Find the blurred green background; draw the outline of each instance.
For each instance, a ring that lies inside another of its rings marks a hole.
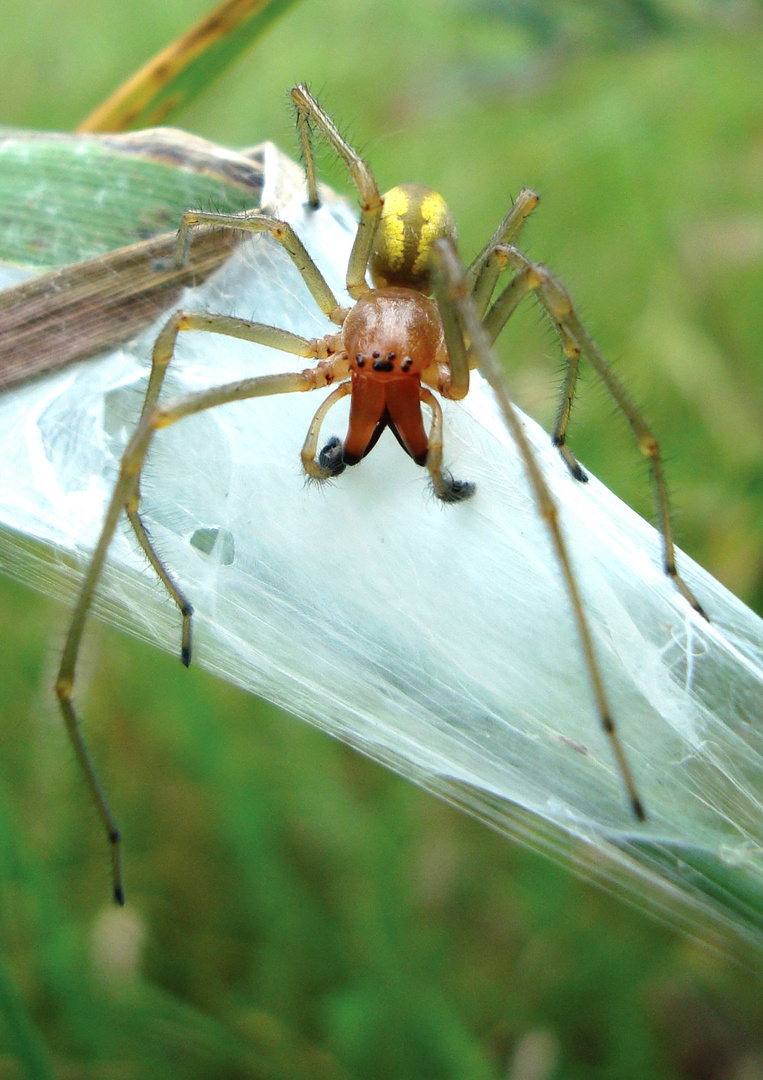
[[[763,1076],[763,1009],[758,971],[741,968],[452,810],[280,712],[93,623],[86,651],[88,737],[126,837],[128,908],[111,908],[105,846],[50,695],[67,613],[5,579],[0,584],[2,750],[0,779],[0,1079],[44,1074],[47,1052],[61,1077],[268,1078],[689,1078],[753,1080]],[[296,143],[287,89],[305,78],[372,165],[382,190],[405,179],[429,183],[443,193],[458,218],[463,256],[476,252],[521,186],[535,186],[543,200],[527,229],[525,247],[555,270],[663,441],[681,546],[760,612],[763,608],[763,362],[763,12],[757,3],[690,0],[543,3],[476,0],[305,0],[176,123],[232,147],[270,138],[290,152]],[[121,6],[98,0],[4,0],[0,13],[1,124],[70,130],[121,81],[206,11],[204,0],[136,0]],[[604,391],[586,377],[570,440],[581,460],[647,517],[651,511],[646,470]],[[553,338],[530,305],[504,334],[501,348],[516,401],[549,426],[563,372]],[[327,158],[325,177],[346,191],[346,180]]]

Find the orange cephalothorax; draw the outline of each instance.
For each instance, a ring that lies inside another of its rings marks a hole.
[[[389,288],[371,291],[357,302],[346,318],[343,328],[343,339],[349,362],[352,382],[349,430],[344,446],[344,464],[354,464],[367,454],[375,444],[385,427],[389,426],[403,447],[418,464],[425,464],[428,451],[428,440],[422,420],[420,397],[420,376],[444,350],[443,330],[438,310],[434,302],[415,290],[406,288]]]

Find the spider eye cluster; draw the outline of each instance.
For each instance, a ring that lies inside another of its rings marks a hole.
[[[442,347],[442,327],[435,302],[415,290],[401,287],[390,287],[382,291],[371,292],[356,303],[347,316],[343,328],[343,339],[351,369],[372,377],[409,375],[417,377],[436,359]]]
[[[369,367],[375,372],[392,373],[398,369],[406,375],[414,366],[414,359],[407,355],[400,357],[395,351],[385,352],[375,349],[368,357],[359,351],[355,357],[354,366],[359,369]]]
[[[384,195],[384,206],[375,236],[370,262],[371,277],[376,288],[395,286],[414,288],[426,293],[432,292],[429,285],[431,255],[435,241],[444,238],[456,242],[456,228],[454,218],[443,198],[431,188],[418,184],[403,184],[392,189]]]

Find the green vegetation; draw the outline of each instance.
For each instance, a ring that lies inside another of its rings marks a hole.
[[[758,978],[498,836],[274,709],[94,624],[86,647],[87,732],[126,836],[128,909],[110,908],[107,854],[49,692],[67,614],[27,589],[0,581],[2,755],[0,774],[0,1077],[207,1078],[499,1079],[504,1076],[617,1079],[763,1075],[763,1012]],[[755,4],[546,4],[546,15],[498,3],[305,1],[286,16],[259,46],[176,123],[234,147],[270,138],[289,151],[297,145],[286,90],[305,77],[368,157],[383,189],[405,178],[430,183],[444,194],[457,216],[464,256],[476,250],[522,185],[536,186],[544,199],[527,231],[530,252],[557,271],[663,441],[683,547],[747,601],[763,611],[763,368],[760,345],[763,304],[763,20]],[[202,13],[204,2],[58,5],[5,0],[0,18],[0,55],[5,74],[0,123],[70,129],[119,82]],[[646,471],[606,395],[587,377],[571,437],[580,458],[641,512],[650,514]],[[530,306],[504,336],[501,349],[518,403],[546,422],[552,417],[562,370],[553,339]],[[546,1071],[520,1071],[522,1055],[549,1062]],[[56,1069],[48,1071],[35,1029],[47,1044]],[[341,172],[329,167],[328,179],[346,189]]]

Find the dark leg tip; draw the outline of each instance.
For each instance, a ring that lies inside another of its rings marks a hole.
[[[114,899],[118,906],[125,906],[125,897],[123,888],[119,886],[114,889]]]
[[[437,492],[438,497],[444,502],[449,504],[463,501],[473,496],[476,490],[476,485],[471,482],[457,480],[447,475],[443,477],[445,485],[443,492]]]
[[[318,458],[319,465],[330,473],[331,476],[336,476],[343,472],[346,466],[342,442],[338,437],[333,437],[326,444],[320,452]]]
[[[673,560],[669,559],[664,564],[664,568],[665,572],[691,606],[703,619],[709,623],[711,621],[701,604],[697,601],[692,592],[680,576]]]
[[[558,449],[573,478],[579,482],[584,483],[588,482],[588,476],[566,445],[563,437],[555,436],[552,439],[553,445]]]
[[[192,645],[192,625],[191,621],[194,611],[193,607],[190,603],[186,602],[181,609],[183,620],[183,631],[181,637],[181,661],[185,667],[190,666]]]
[[[646,813],[643,805],[641,801],[637,796],[632,799],[632,808],[635,816],[638,821],[643,822],[646,820]]]

